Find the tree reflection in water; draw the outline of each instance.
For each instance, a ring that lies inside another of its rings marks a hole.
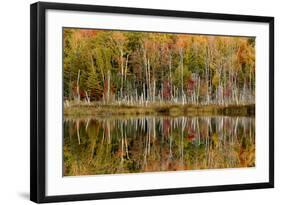
[[[208,117],[180,117],[158,116],[132,117],[127,117],[97,118],[65,118],[64,125],[64,175],[68,176],[125,173],[149,172],[160,171],[192,170],[201,169],[226,168],[252,167],[255,166],[255,118],[249,117],[228,117],[224,116]]]

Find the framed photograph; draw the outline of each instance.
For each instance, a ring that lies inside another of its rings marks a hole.
[[[37,203],[176,194],[266,188],[274,188],[274,18],[270,17],[133,8],[39,2],[31,5],[31,115],[31,144],[30,199]]]

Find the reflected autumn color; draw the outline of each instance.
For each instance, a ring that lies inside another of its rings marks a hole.
[[[64,175],[68,176],[125,173],[152,172],[157,171],[194,170],[201,169],[226,168],[252,167],[255,166],[255,117],[229,117],[225,116],[207,117],[183,117],[155,116],[146,116],[144,117],[123,117],[101,118],[65,118],[64,125]]]

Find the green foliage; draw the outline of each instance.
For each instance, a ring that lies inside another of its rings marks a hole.
[[[191,76],[191,71],[189,71],[188,67],[185,66],[183,69],[183,71],[182,73],[182,69],[179,65],[179,67],[177,67],[174,73],[173,78],[173,82],[175,86],[180,87],[181,87],[182,81],[182,77],[183,79],[183,84],[185,88],[186,86],[186,85]]]
[[[88,92],[91,101],[98,101],[102,100],[103,91],[108,91],[106,83],[109,83],[110,100],[116,100],[125,97],[139,101],[137,97],[144,96],[145,100],[158,100],[163,88],[163,82],[168,82],[171,92],[165,95],[167,99],[175,98],[182,99],[183,94],[189,99],[203,102],[207,100],[209,95],[209,100],[215,102],[219,101],[218,96],[225,97],[228,102],[233,103],[238,101],[230,91],[243,92],[243,96],[249,96],[254,100],[255,80],[255,39],[244,37],[229,37],[194,35],[136,32],[111,31],[99,30],[75,29],[64,29],[64,48],[64,57],[63,61],[64,65],[64,99],[72,100],[77,96],[78,92],[82,99],[86,97],[85,93]],[[223,88],[223,95],[228,92],[227,96],[216,95],[216,91],[219,81]],[[183,84],[184,89],[184,93],[178,92]],[[193,84],[187,90],[188,83],[193,82]],[[80,72],[79,81],[78,83],[78,72]],[[197,79],[192,79],[193,75]],[[155,91],[153,86],[155,81]],[[135,96],[137,91],[139,96]]]
[[[92,100],[96,101],[101,99],[103,90],[102,87],[101,83],[98,78],[96,74],[95,70],[90,70],[89,73],[88,77],[86,81],[86,85],[87,91],[91,99]]]

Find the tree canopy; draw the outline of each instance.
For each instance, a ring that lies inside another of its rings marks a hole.
[[[162,33],[82,29],[71,29],[65,28],[63,32],[64,70],[64,99],[70,101],[74,100],[91,102],[95,101],[109,103],[119,102],[142,103],[149,102],[166,101],[178,103],[217,104],[238,104],[253,103],[255,98],[255,37],[240,37]]]

